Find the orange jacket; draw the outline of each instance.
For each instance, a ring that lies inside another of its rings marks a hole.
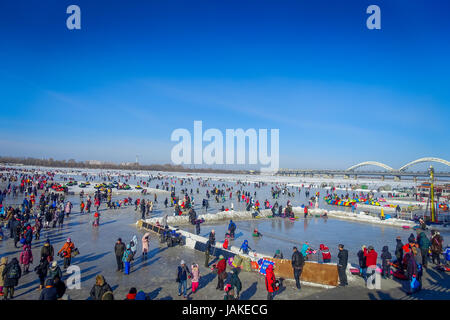
[[[72,242],[66,242],[63,246],[58,253],[59,254],[64,251],[65,251],[64,257],[69,257],[71,256],[71,252],[74,248],[74,243]]]

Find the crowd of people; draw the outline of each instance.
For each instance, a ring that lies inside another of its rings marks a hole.
[[[36,263],[34,270],[39,279],[40,300],[69,299],[63,279],[63,271],[70,267],[73,258],[79,254],[79,250],[69,237],[57,253],[47,236],[40,250],[40,256],[34,258],[32,250],[33,241],[41,239],[41,232],[64,229],[64,221],[71,216],[74,206],[72,202],[66,199],[67,192],[55,191],[54,173],[49,172],[42,174],[28,172],[0,176],[1,182],[6,183],[6,188],[0,192],[0,216],[2,223],[9,231],[9,240],[5,236],[0,226],[0,237],[1,241],[10,240],[16,248],[21,248],[19,255],[10,259],[2,257],[0,263],[0,295],[5,299],[14,299],[14,291],[23,275],[29,273],[31,264]],[[386,278],[395,277],[417,283],[416,287],[411,286],[410,293],[419,290],[423,269],[428,267],[430,254],[433,265],[441,266],[441,255],[444,249],[442,236],[437,231],[431,230],[430,240],[426,234],[426,226],[422,221],[416,235],[412,234],[405,245],[399,237],[394,253],[390,253],[388,246],[383,246],[381,253],[381,275]],[[256,190],[266,185],[262,183],[253,184],[237,181],[238,188],[223,183],[206,190],[202,206],[207,212],[209,205],[209,199],[213,197],[217,205],[234,199],[248,211],[253,209],[256,216],[261,208],[272,210],[273,216],[294,218],[291,199],[303,192],[310,202],[304,205],[304,218],[308,216],[308,208],[315,205],[320,195],[317,191],[314,197],[309,198],[310,188],[276,186],[271,188],[273,206],[267,198],[261,204],[257,198],[257,191],[251,192],[244,189],[250,186]],[[100,227],[100,208],[103,204],[108,210],[133,205],[136,211],[140,210],[142,220],[149,217],[158,203],[156,192],[151,201],[146,194],[134,200],[130,196],[118,201],[113,200],[111,189],[97,190],[93,196],[81,194],[79,214],[90,214],[94,205],[93,227]],[[200,235],[200,221],[195,210],[194,187],[189,190],[188,186],[193,184],[193,178],[181,179],[177,182],[182,186],[178,197],[175,190],[176,178],[153,177],[158,182],[157,189],[169,191],[172,195],[163,202],[165,208],[172,207],[175,215],[184,214],[189,215],[189,221],[196,226],[196,233]],[[230,276],[227,272],[226,259],[220,255],[212,270],[217,276],[217,290],[224,291],[224,299],[239,299],[242,288],[242,283],[239,277],[240,268],[232,268]],[[291,260],[296,287],[301,290],[300,278],[306,261],[310,260],[313,255],[320,253],[322,258],[321,263],[331,263],[331,250],[323,243],[318,250],[312,249],[307,241],[299,249],[294,246]],[[178,284],[178,295],[186,298],[188,287],[195,294],[200,288],[200,269],[198,263],[193,263],[189,266],[182,260],[176,271],[176,280]],[[126,244],[121,238],[117,239],[114,249],[118,271],[130,276],[133,262],[136,259],[138,240],[136,235]],[[367,282],[377,270],[378,255],[373,246],[363,246],[357,253],[359,264],[358,274]],[[91,299],[100,300],[114,299],[113,291],[102,275],[97,275],[95,283],[90,293]],[[340,243],[337,254],[337,267],[341,286],[347,286],[348,251]],[[272,265],[266,269],[265,282],[268,299],[272,299],[282,285],[281,279],[276,279]],[[205,267],[209,269],[211,252],[216,242],[214,230],[211,230],[205,253]],[[229,242],[235,238],[236,224],[230,219],[223,248],[228,249]],[[144,292],[132,287],[126,297],[127,300],[138,300],[147,298]],[[150,233],[145,233],[141,240],[143,260],[147,258],[149,249]],[[7,206],[2,203],[7,197],[23,199],[19,206]],[[241,254],[248,254],[252,249],[245,239],[240,248]],[[206,181],[198,180],[198,184],[203,187],[211,187]],[[278,249],[273,258],[283,258],[282,252]],[[253,232],[253,237],[263,237],[257,228]],[[62,270],[55,258],[62,258]],[[285,208],[278,203],[287,198]],[[444,255],[448,262],[449,256],[447,247]],[[165,214],[163,225],[167,225],[167,214]],[[125,182],[132,177],[123,175]],[[94,178],[85,176],[87,181]],[[145,186],[145,180],[139,183]],[[189,287],[188,279],[192,279]],[[199,195],[198,187],[195,191]]]

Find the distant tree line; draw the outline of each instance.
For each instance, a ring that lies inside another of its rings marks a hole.
[[[45,159],[40,159],[28,157],[4,157],[0,157],[0,164],[18,164],[30,166],[55,167],[64,168],[95,169],[126,170],[160,171],[169,172],[189,172],[212,173],[247,173],[247,171],[239,171],[219,169],[209,168],[187,168],[180,165],[173,165],[169,164],[159,165],[155,164],[151,165],[142,165],[137,163],[123,164],[105,163],[97,164],[93,164],[86,161],[77,161],[73,159],[65,160],[54,160],[53,158]]]

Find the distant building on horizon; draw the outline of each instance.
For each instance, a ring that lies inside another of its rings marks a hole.
[[[132,166],[139,165],[139,163],[137,162],[123,162],[119,164],[122,166]]]
[[[104,162],[97,160],[88,160],[84,162],[89,165],[99,165],[106,164],[106,162]]]

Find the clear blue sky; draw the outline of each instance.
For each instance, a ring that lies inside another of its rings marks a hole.
[[[0,3],[0,104],[1,108],[0,155],[11,156],[52,157],[57,159],[133,161],[138,153],[142,163],[169,163],[171,146],[170,135],[175,128],[192,129],[194,120],[202,120],[205,128],[269,128],[280,128],[280,167],[343,168],[362,161],[375,160],[396,167],[423,156],[433,156],[450,160],[450,35],[450,1],[376,0],[372,1],[202,0],[97,1],[71,0],[18,1],[4,0]],[[70,31],[66,27],[66,7],[74,3],[81,7],[81,30]],[[382,30],[368,30],[366,8],[373,3],[381,7]]]

